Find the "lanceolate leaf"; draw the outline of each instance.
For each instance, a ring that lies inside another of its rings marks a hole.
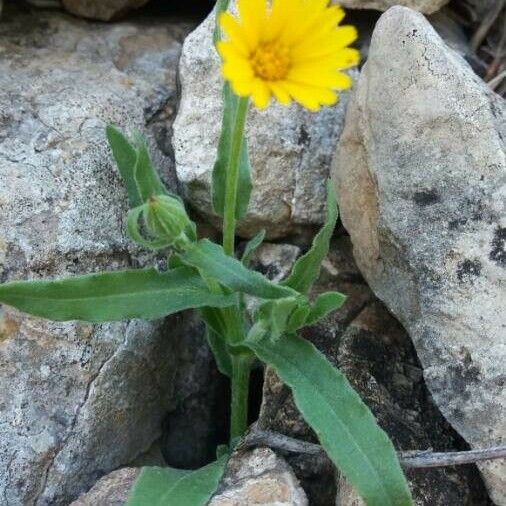
[[[411,506],[412,502],[408,486],[401,469],[393,446],[388,437],[377,424],[375,418],[345,378],[311,343],[292,334],[274,342],[268,339],[248,343],[259,358],[274,368],[282,381],[292,389],[295,401],[305,419],[315,431],[323,447],[333,461],[354,486],[369,506]]]
[[[187,251],[181,255],[182,260],[186,263],[201,270],[206,274],[218,280],[223,285],[233,291],[249,294],[260,298],[269,299],[274,299],[292,296],[296,294],[291,288],[280,286],[270,281],[259,273],[248,269],[239,261],[225,254],[222,247],[205,239],[191,245]]]
[[[127,506],[205,506],[217,487],[224,470],[228,456],[224,455],[216,461],[202,468],[193,471],[181,470],[171,468],[147,467],[143,468],[131,491]]]
[[[167,194],[167,191],[160,179],[151,161],[145,142],[139,139],[139,144],[135,166],[134,170],[135,180],[139,193],[143,202],[148,200],[151,196]]]
[[[223,336],[214,331],[210,326],[206,326],[206,335],[209,346],[213,353],[218,369],[222,374],[231,378],[232,376],[232,361],[227,349],[227,345]]]
[[[338,215],[335,194],[331,184],[327,182],[326,220],[324,225],[315,237],[311,248],[307,253],[298,259],[290,275],[282,284],[290,287],[302,293],[306,293],[318,277],[320,270],[321,264],[328,252],[330,240],[332,236],[336,223]]]
[[[316,322],[331,312],[340,308],[344,303],[346,299],[345,295],[339,292],[327,292],[319,295],[316,299],[305,321],[305,325],[310,325]]]
[[[264,239],[266,234],[265,230],[261,230],[259,233],[254,236],[251,240],[247,242],[242,256],[241,261],[245,266],[248,266],[251,259],[251,257],[256,250],[262,243]]]
[[[228,351],[225,337],[227,333],[227,326],[226,315],[218,308],[207,307],[200,310],[201,315],[206,324],[207,335],[207,339],[216,361],[219,371],[223,374],[230,377],[232,376],[232,364],[231,357]]]
[[[223,102],[224,106],[222,128],[218,146],[217,157],[213,170],[212,179],[212,199],[214,211],[219,215],[223,217],[225,200],[226,179],[231,147],[232,132],[236,114],[238,101],[238,97],[234,95],[228,82],[223,86]],[[252,188],[251,177],[251,169],[249,161],[247,143],[245,137],[242,142],[239,164],[239,172],[237,193],[236,218],[239,219],[246,214],[249,203]]]
[[[167,272],[159,272],[153,269],[109,272],[73,277],[52,281],[18,281],[0,285],[0,302],[13,306],[27,313],[57,321],[72,320],[81,320],[95,322],[124,320],[133,318],[156,319],[185,309],[212,306],[224,307],[233,304],[235,300],[234,296],[211,293],[207,286],[193,269],[183,267]]]
[[[124,135],[117,129],[109,124],[106,130],[106,135],[118,168],[127,188],[130,207],[134,208],[141,205],[143,202],[136,185],[134,174],[134,170],[137,158],[137,152]]]

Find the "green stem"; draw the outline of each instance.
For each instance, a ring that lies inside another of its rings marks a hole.
[[[230,0],[217,0],[215,9],[216,11],[216,24],[213,36],[213,41],[215,45],[221,38],[221,31],[219,25],[219,18],[221,14],[227,10]]]
[[[238,98],[235,120],[232,133],[230,154],[227,169],[225,195],[223,231],[223,245],[225,252],[232,257],[234,253],[234,245],[236,218],[237,190],[238,184],[240,155],[244,134],[244,130],[249,104],[249,98]]]
[[[248,403],[250,372],[252,359],[250,355],[239,354],[232,356],[232,375],[231,382],[232,386],[231,399],[231,416],[230,439],[232,445],[237,438],[242,436],[246,432],[248,420]]]

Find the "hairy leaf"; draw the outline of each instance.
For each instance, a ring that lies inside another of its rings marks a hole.
[[[228,350],[225,337],[227,333],[227,324],[226,317],[220,309],[208,307],[200,310],[202,317],[206,324],[207,339],[216,361],[219,371],[223,374],[230,377],[232,376],[232,362],[230,354]]]
[[[273,367],[283,382],[292,389],[295,401],[303,416],[315,431],[327,454],[350,481],[369,506],[411,506],[412,502],[409,489],[399,463],[393,446],[388,437],[378,425],[373,415],[350,385],[344,375],[330,364],[326,358],[309,342],[293,334],[274,342],[268,339],[247,343],[261,360]]]
[[[232,364],[231,357],[227,349],[227,344],[222,336],[214,331],[211,327],[207,326],[206,329],[206,335],[209,346],[210,347],[216,362],[218,369],[222,374],[231,378],[232,376]]]
[[[143,140],[139,139],[139,144],[134,171],[136,186],[143,202],[147,201],[151,197],[157,195],[164,195],[168,193],[165,187],[161,181],[151,161],[147,147]]]
[[[153,269],[107,272],[74,277],[51,281],[16,281],[0,285],[0,302],[13,306],[27,313],[57,321],[72,320],[81,320],[95,322],[124,320],[133,318],[156,319],[185,309],[212,306],[224,307],[235,302],[235,296],[211,293],[207,286],[193,270],[186,267],[182,267],[168,272],[159,272]]]
[[[212,176],[212,199],[214,211],[219,215],[223,216],[225,207],[227,171],[230,157],[232,133],[238,105],[238,97],[234,95],[227,81],[223,88],[223,102],[224,106],[223,115],[222,128],[217,151],[217,159],[214,166]],[[236,207],[235,214],[237,219],[241,218],[246,214],[250,199],[252,186],[251,179],[251,169],[248,155],[248,151],[246,138],[244,138],[241,147],[239,162],[239,168]]]
[[[216,461],[202,468],[195,470],[182,470],[170,468],[152,467],[144,467],[134,485],[127,502],[127,506],[204,506],[215,491],[222,475],[229,455],[224,455]]]
[[[137,153],[135,149],[121,131],[109,124],[106,129],[106,135],[118,168],[127,188],[130,207],[134,208],[141,205],[143,201],[139,193],[135,179],[134,171],[137,158]]]
[[[306,293],[318,277],[322,262],[327,254],[329,249],[329,245],[337,220],[338,215],[335,194],[331,184],[327,182],[326,220],[324,225],[314,239],[311,248],[306,254],[299,258],[295,264],[291,274],[282,284],[290,287],[301,293]]]
[[[250,261],[253,254],[258,248],[262,243],[265,237],[266,231],[262,230],[254,236],[251,240],[247,242],[244,251],[242,255],[241,262],[246,266],[248,266]]]
[[[273,299],[287,297],[295,295],[295,293],[291,288],[278,285],[270,281],[259,273],[248,269],[239,261],[225,254],[222,247],[205,239],[191,245],[181,257],[184,262],[199,269],[209,276],[213,277],[226,287],[236,292],[240,292],[266,299]]]
[[[339,292],[326,292],[318,296],[312,306],[304,324],[306,325],[310,325],[316,322],[331,312],[340,308],[344,303],[346,299],[345,295]]]
[[[260,323],[260,327],[263,331],[264,335],[268,335],[269,339],[275,340],[280,338],[286,331],[291,316],[298,308],[300,303],[297,297],[288,297],[274,300],[269,300],[261,304],[255,313],[255,323]],[[256,333],[258,328],[257,325]]]

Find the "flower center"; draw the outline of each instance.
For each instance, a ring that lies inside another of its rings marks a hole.
[[[288,74],[291,64],[288,48],[281,44],[273,42],[266,42],[260,44],[252,54],[251,59],[252,68],[256,76],[267,81],[275,81],[284,79]]]

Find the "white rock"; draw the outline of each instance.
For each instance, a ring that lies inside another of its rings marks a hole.
[[[350,105],[334,168],[342,219],[351,236],[358,265],[372,288],[404,325],[412,337],[423,365],[426,382],[443,414],[472,447],[480,448],[504,444],[506,436],[506,390],[505,385],[506,339],[505,313],[506,301],[506,181],[504,101],[492,93],[460,57],[446,46],[423,16],[403,7],[394,7],[381,17],[374,33],[369,56]],[[497,461],[480,466],[495,504],[506,505],[506,462]]]
[[[264,227],[269,238],[278,238],[321,223],[324,217],[325,185],[335,144],[342,129],[348,93],[342,93],[340,105],[330,108],[325,108],[315,115],[295,105],[287,108],[276,104],[261,112],[254,109],[250,113],[247,129],[253,175],[253,192],[248,214],[238,225],[238,234],[244,237],[250,237]],[[174,128],[173,144],[175,152],[177,175],[185,187],[187,200],[196,208],[208,216],[217,224],[219,221],[212,211],[210,199],[210,183],[212,169],[215,161],[217,141],[221,128],[222,104],[221,96],[222,84],[219,67],[221,63],[211,42],[215,16],[211,15],[185,40],[180,65],[180,75],[182,87],[182,97]]]
[[[356,9],[374,9],[384,11],[393,6],[400,5],[413,9],[426,14],[432,14],[449,2],[449,0],[338,0],[337,3],[347,8]]]

